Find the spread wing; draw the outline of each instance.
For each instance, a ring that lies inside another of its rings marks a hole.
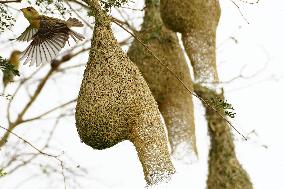
[[[70,30],[65,23],[60,22],[54,23],[56,22],[50,22],[47,20],[43,19],[41,22],[40,27],[38,31],[34,36],[32,41],[30,44],[22,53],[21,59],[26,59],[24,63],[24,64],[28,64],[30,61],[30,66],[33,66],[35,63],[37,67],[38,66],[45,63],[49,63],[58,55],[60,50],[65,46],[66,41],[68,41],[69,33]]]
[[[27,42],[31,40],[32,40],[33,36],[38,32],[38,29],[34,28],[33,29],[30,25],[29,27],[27,27],[25,31],[17,38],[15,38],[19,41],[27,41]]]

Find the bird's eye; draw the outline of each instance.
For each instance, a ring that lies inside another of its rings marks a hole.
[[[31,11],[31,9],[29,8],[26,10]]]

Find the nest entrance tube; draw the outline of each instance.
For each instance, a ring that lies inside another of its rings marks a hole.
[[[95,149],[100,150],[111,147],[124,140],[130,140],[135,146],[138,156],[143,168],[145,179],[148,185],[152,185],[168,179],[175,171],[170,158],[164,126],[160,118],[160,114],[157,104],[148,87],[146,82],[135,65],[125,54],[114,37],[110,27],[110,19],[104,11],[100,7],[98,1],[94,0],[86,1],[91,7],[96,19],[96,25],[94,30],[89,59],[84,74],[78,98],[75,115],[77,130],[82,141]]]
[[[221,12],[219,2],[218,0],[161,0],[161,14],[163,21],[168,28],[176,32],[180,32],[182,35],[182,40],[187,54],[190,60],[191,64],[193,68],[195,80],[197,82],[218,82],[218,77],[217,70],[215,61],[216,57],[216,52],[215,54],[216,46],[216,31],[218,24]]]
[[[188,93],[177,79],[162,65],[158,61],[153,55],[151,55],[139,41],[134,40],[128,51],[129,58],[137,65],[148,84],[157,102],[162,115],[166,124],[171,148],[171,152],[174,158],[188,163],[196,159],[197,152],[195,136],[194,113],[193,108],[192,95],[188,94]],[[190,76],[190,72],[181,48],[176,33],[166,28],[163,23],[160,15],[159,6],[159,1],[147,0],[145,2],[146,6],[144,20],[141,29],[137,34],[140,38],[151,50],[155,55],[162,59],[165,64],[178,75],[187,86],[187,87],[193,91],[192,81]]]
[[[193,68],[196,85],[195,83],[194,90],[197,95],[203,99],[219,98],[224,100],[224,94],[217,94],[215,84],[219,83],[216,61],[216,32],[221,12],[219,2],[218,0],[161,0],[161,15],[165,24],[169,29],[182,34],[182,40],[187,54],[191,62]],[[219,111],[217,112],[203,102],[206,110],[206,116],[211,142],[209,156],[209,172],[207,180],[207,189],[251,189],[252,185],[248,175],[237,159],[230,128],[228,124],[224,118],[225,114],[224,110]]]

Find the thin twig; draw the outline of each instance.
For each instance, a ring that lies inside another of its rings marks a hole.
[[[251,24],[249,22],[243,14],[242,11],[241,11],[239,6],[232,0],[230,0],[237,8],[242,17],[247,23],[247,24]]]
[[[154,58],[172,74],[183,86],[188,92],[200,100],[207,106],[211,108],[213,110],[223,119],[240,135],[246,140],[247,140],[247,138],[235,128],[229,120],[228,120],[204,99],[189,89],[184,82],[180,79],[176,73],[172,70],[164,63],[148,48],[146,44],[143,43],[141,39],[136,36],[131,32],[128,30],[122,25],[114,19],[112,21],[115,23],[131,35],[149,52]]]
[[[29,159],[25,160],[20,164],[13,168],[14,169],[9,170],[8,174],[10,174],[17,170],[18,169],[30,163],[31,162],[41,154],[39,153],[21,153],[12,158],[11,157],[11,161],[9,161],[5,167],[6,168],[13,162],[15,161],[15,158],[16,157],[18,156],[31,155],[32,155]],[[49,135],[46,140],[45,144],[40,150],[42,151],[47,148],[51,139],[54,134],[56,127],[59,121],[62,117],[62,115],[61,115],[59,116],[58,116],[55,123],[53,127],[49,133]],[[20,150],[16,150],[17,152]]]
[[[50,154],[43,151],[36,147],[31,143],[22,137],[13,132],[6,128],[0,125],[0,129],[1,128],[5,130],[16,137],[22,141],[27,144],[39,153],[45,156],[53,158],[60,162],[61,167],[62,171],[62,174],[64,179],[65,189],[66,189],[66,185],[65,180],[66,180],[63,170],[64,170],[63,161],[58,157],[62,154],[56,155]]]
[[[69,0],[69,1],[79,5],[85,8],[86,9],[91,9],[87,6],[89,5],[84,4],[84,3],[77,0]]]
[[[23,141],[23,142],[27,144],[41,154],[46,156],[51,157],[58,159],[58,156],[46,153],[42,151],[36,147],[28,141],[15,133],[4,127],[0,125],[0,129],[1,128],[5,130],[11,134],[15,136],[19,139]]]
[[[81,67],[86,65],[86,63],[81,63],[83,64],[78,64],[70,66],[68,66],[61,68],[58,69],[57,72],[66,72],[64,71],[76,68]]]
[[[118,7],[120,8],[127,9],[134,11],[142,11],[140,12],[144,11],[145,7],[141,9],[134,8],[122,6]]]
[[[13,0],[9,1],[0,1],[0,4],[12,3],[21,2],[21,0]]]
[[[265,63],[265,65],[261,68],[250,75],[245,75],[244,76],[243,71],[247,65],[244,65],[241,69],[239,75],[235,76],[234,77],[230,79],[225,81],[213,82],[204,82],[202,83],[207,83],[221,85],[228,84],[235,81],[235,80],[242,79],[250,79],[255,77],[261,73],[265,70],[268,64],[269,63]]]
[[[67,0],[66,3],[69,7],[82,21],[91,29],[93,29],[93,28],[80,14],[79,15],[75,9],[73,9],[73,8],[69,2]]]
[[[63,177],[64,185],[64,189],[66,189],[67,188],[66,183],[66,178],[64,173],[64,169],[63,162],[62,160],[60,166],[61,164],[61,173]]]
[[[260,0],[258,0],[254,2],[250,2],[246,0],[237,0],[243,3],[250,4],[252,4],[250,5],[256,4],[260,2]]]
[[[117,19],[115,20],[121,23],[124,24],[130,29],[133,31],[136,31],[135,27],[130,23],[127,21],[130,19],[125,18],[125,17],[122,12],[121,10],[116,8],[117,11],[120,15],[123,20],[123,21],[117,18],[112,17],[114,18],[112,19]]]
[[[33,121],[39,119],[40,119],[45,116],[46,116],[51,113],[59,109],[69,105],[77,101],[77,97],[76,99],[73,99],[67,102],[57,106],[39,115],[28,119],[22,120],[21,124],[22,123]]]

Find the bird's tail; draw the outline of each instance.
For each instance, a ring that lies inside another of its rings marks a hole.
[[[79,39],[81,41],[86,38],[82,35],[70,29],[70,34],[69,32],[70,35],[74,40],[76,43]]]
[[[77,19],[75,18],[69,18],[67,21],[67,25],[69,28],[72,27],[83,27],[83,23]]]

